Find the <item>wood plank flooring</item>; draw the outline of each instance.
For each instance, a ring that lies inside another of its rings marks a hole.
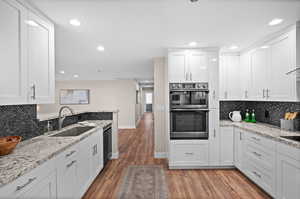
[[[229,199],[233,198],[248,199],[266,199],[271,198],[242,174],[238,171],[234,169],[226,170],[167,170],[167,163],[165,159],[154,159],[153,115],[150,113],[146,113],[140,122],[139,127],[135,130],[120,130],[119,135],[119,159],[110,161],[106,167],[98,176],[83,198],[86,199],[111,199],[116,198],[125,170],[128,165],[162,165],[164,169],[168,186],[169,194],[169,198],[176,199],[206,199],[210,198],[215,199]]]

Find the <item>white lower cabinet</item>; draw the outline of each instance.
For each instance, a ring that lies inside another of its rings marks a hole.
[[[170,145],[169,167],[171,168],[182,167],[195,167],[208,166],[209,159],[208,158],[208,140],[171,140]]]
[[[12,182],[0,188],[0,199],[74,199],[78,199],[82,197],[95,178],[103,168],[103,137],[102,130],[98,130],[96,132],[77,143],[55,157],[51,159]]]
[[[224,127],[220,128],[220,166],[233,166],[234,158],[234,146],[233,142],[234,140],[234,136],[233,127]]]
[[[56,187],[56,172],[53,172],[48,176],[39,181],[33,188],[28,190],[27,192],[23,194],[16,198],[21,199],[55,199],[57,198]]]
[[[244,170],[243,166],[244,167],[243,161],[244,157],[243,158],[244,144],[245,135],[242,129],[234,128],[234,166],[240,170],[242,171]]]
[[[276,189],[277,191],[276,198],[281,199],[299,199],[300,197],[300,149],[298,149],[279,143],[277,145],[277,152],[278,150],[277,159],[277,163],[276,165],[277,169],[276,173],[277,181],[277,185]]]

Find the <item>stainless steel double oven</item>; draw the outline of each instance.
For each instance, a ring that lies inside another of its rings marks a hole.
[[[208,102],[209,96],[208,83],[169,83],[170,89],[170,139],[208,139],[208,117],[209,109]]]

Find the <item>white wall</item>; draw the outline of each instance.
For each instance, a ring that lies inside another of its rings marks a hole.
[[[168,149],[167,148],[167,143],[168,135],[166,129],[166,115],[165,111],[166,107],[166,95],[165,82],[166,66],[166,62],[165,58],[158,58],[154,59],[154,90],[153,101],[155,105],[153,109],[154,115],[154,133],[155,147],[154,151],[156,157],[163,157],[166,153]]]
[[[59,102],[59,93],[60,89],[90,89],[90,104],[86,105],[70,105],[75,111],[98,110],[119,110],[118,118],[119,120],[119,128],[135,128],[135,108],[136,82],[133,80],[81,80],[75,81],[56,81],[56,93],[55,104],[47,105],[39,105],[39,113],[57,113],[60,107]]]

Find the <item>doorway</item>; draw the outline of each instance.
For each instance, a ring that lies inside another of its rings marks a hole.
[[[148,92],[146,93],[145,94],[145,112],[152,112],[153,102],[153,94],[152,92]]]

